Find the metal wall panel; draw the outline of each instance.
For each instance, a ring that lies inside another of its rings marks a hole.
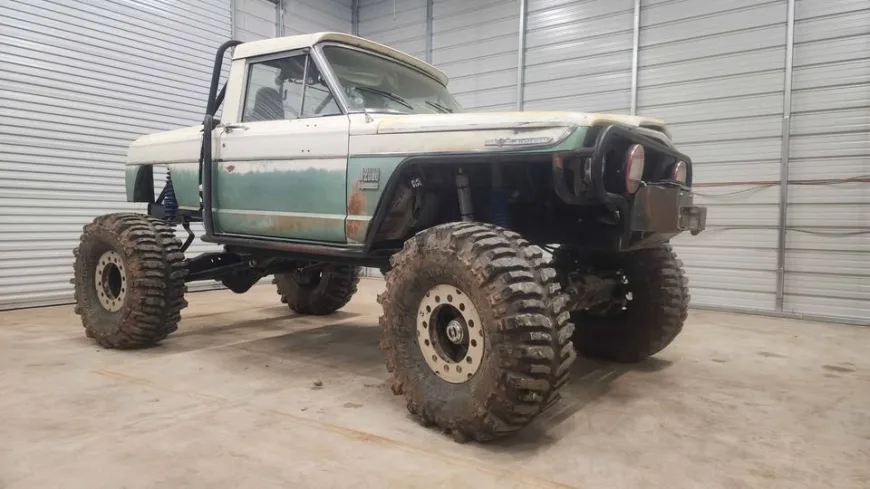
[[[0,75],[0,208],[0,309],[72,302],[72,249],[76,246],[83,226],[98,215],[118,211],[143,211],[144,206],[125,202],[124,163],[128,144],[139,135],[200,123],[207,94],[215,49],[230,36],[230,2],[226,0],[156,0],[149,3],[87,0],[47,0],[40,2],[7,0],[0,4],[0,59],[4,65]],[[190,249],[194,253],[212,249],[198,241]],[[155,179],[161,185],[165,173],[157,172]]]
[[[524,98],[525,110],[565,110],[589,112],[629,113],[632,63],[634,0],[603,0],[581,1],[559,0],[529,0],[528,5]]]
[[[328,31],[337,32],[352,33],[352,13],[349,0],[283,0],[284,10],[283,35],[294,35]]]
[[[484,111],[515,110],[516,98],[519,0],[479,0],[472,2],[461,0],[435,0],[433,8],[433,48],[432,59],[434,64],[446,72],[451,79],[449,87],[463,107],[470,110]]]
[[[799,0],[796,4],[792,121],[790,136],[790,180],[870,177],[870,16],[870,4],[865,0]],[[870,184],[857,182],[832,185],[791,185],[789,191],[785,295],[784,309],[789,312],[870,321]]]
[[[426,59],[426,8],[427,0],[362,0],[360,4],[360,19],[359,32],[360,36],[389,46],[412,55],[420,59]]]
[[[638,78],[638,114],[665,119],[679,148],[693,158],[699,203],[708,206],[708,230],[698,236],[678,236],[674,244],[689,273],[694,304],[771,311],[775,309],[777,278],[777,238],[779,194],[777,185],[756,186],[751,181],[778,182],[781,152],[787,1],[730,0],[725,2],[711,2],[707,0],[642,1]],[[710,184],[748,182],[744,185],[718,187]]]
[[[478,0],[471,2],[460,0],[434,0],[432,24],[432,62],[450,76],[449,87],[460,103],[469,110],[514,110],[516,103],[516,96],[519,0]],[[426,58],[427,0],[362,0],[360,7],[360,35],[391,46],[422,59]]]
[[[268,0],[235,0],[235,38],[245,42],[275,37],[277,34],[277,14],[275,2]]]

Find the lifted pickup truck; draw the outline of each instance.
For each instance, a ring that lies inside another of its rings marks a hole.
[[[577,354],[624,362],[639,361],[665,348],[681,331],[690,298],[683,269],[667,241],[684,230],[696,234],[705,226],[705,208],[693,206],[691,159],[674,148],[663,122],[640,117],[560,112],[466,113],[448,91],[446,74],[420,60],[377,43],[344,34],[320,33],[243,43],[231,40],[218,48],[203,125],[143,136],[130,145],[126,174],[127,200],[148,203],[148,215],[120,213],[101,216],[86,226],[75,254],[75,307],[88,336],[106,348],[136,348],[155,344],[177,329],[188,281],[212,279],[241,294],[267,275],[274,275],[280,297],[295,313],[326,315],[346,305],[356,290],[360,267],[378,267],[386,276],[386,291],[378,299],[383,308],[381,345],[396,394],[404,394],[409,411],[425,425],[435,425],[459,439],[487,440],[518,430],[556,400]],[[224,251],[185,258],[184,253],[194,237],[189,224],[202,221],[204,241],[224,246]],[[166,186],[155,196],[153,167],[168,167]],[[218,91],[223,58],[234,47],[227,83]],[[174,236],[177,225],[188,231],[184,244]]]

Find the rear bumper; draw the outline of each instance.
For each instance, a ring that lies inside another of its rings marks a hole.
[[[697,206],[693,205],[693,195],[689,189],[673,185],[644,185],[634,196],[630,212],[630,232],[665,234],[672,235],[687,231],[694,235],[704,230],[706,225],[706,207]]]

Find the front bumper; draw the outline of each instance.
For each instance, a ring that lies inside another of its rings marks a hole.
[[[685,231],[696,234],[704,230],[706,225],[706,208],[694,205],[691,189],[692,177],[692,166],[691,159],[677,150],[670,144],[641,133],[635,128],[613,124],[601,129],[597,134],[593,145],[588,144],[576,150],[554,154],[552,164],[552,180],[555,192],[562,202],[571,205],[603,205],[615,214],[621,224],[622,235],[614,247],[625,250],[641,248],[664,242]],[[608,182],[612,183],[614,174],[607,162],[607,155],[617,148],[624,148],[631,144],[642,144],[652,165],[644,175],[649,179],[635,194],[629,195],[614,188]],[[687,166],[686,185],[666,179],[676,161],[683,161]]]
[[[705,229],[706,221],[706,207],[697,206],[693,205],[693,195],[689,189],[675,185],[645,185],[638,190],[633,199],[630,212],[630,231],[634,232],[673,235],[686,231],[696,235]]]

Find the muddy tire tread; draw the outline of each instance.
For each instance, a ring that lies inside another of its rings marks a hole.
[[[681,333],[686,319],[691,298],[683,265],[669,243],[657,247],[624,253],[623,262],[630,267],[636,267],[641,271],[640,286],[653,294],[643,294],[634,300],[640,304],[633,303],[628,306],[641,307],[643,321],[630,322],[630,318],[617,317],[606,320],[585,317],[581,314],[572,314],[573,319],[577,327],[574,340],[578,353],[586,357],[625,363],[636,363],[663,350]]]
[[[423,426],[436,426],[461,442],[470,439],[486,441],[518,431],[558,398],[558,388],[567,381],[571,364],[576,357],[570,338],[573,328],[566,310],[567,300],[541,250],[530,244],[518,234],[489,224],[479,223],[449,223],[425,230],[406,242],[402,250],[393,256],[391,269],[386,277],[386,292],[378,297],[385,314],[379,319],[383,330],[381,346],[392,380],[393,392],[406,397],[408,409]],[[415,395],[413,390],[404,388],[411,380],[410,373],[401,367],[401,360],[392,347],[391,328],[399,327],[391,306],[402,291],[397,284],[404,273],[414,273],[413,264],[419,260],[422,252],[433,248],[451,251],[462,265],[469,267],[486,287],[493,310],[498,320],[494,330],[505,339],[499,345],[500,388],[490,393],[476,415],[463,420],[451,419],[441,413],[435,400]]]
[[[282,274],[275,274],[273,281],[282,302],[288,305],[290,309],[299,314],[312,315],[328,315],[347,305],[357,291],[360,278],[360,267],[345,265],[335,265],[329,272],[328,283],[321,293],[315,293],[300,286],[295,282],[292,273]]]
[[[145,215],[126,213],[116,213],[98,217],[84,227],[79,246],[74,251],[74,296],[76,303],[75,312],[80,316],[87,335],[105,348],[124,349],[140,348],[157,344],[177,329],[181,310],[187,306],[184,296],[186,288],[184,279],[187,275],[180,241],[175,237],[174,229],[163,221]],[[120,312],[121,318],[110,332],[93,323],[102,306],[88,294],[89,281],[88,260],[83,255],[83,249],[96,244],[96,240],[102,239],[98,235],[107,232],[117,236],[122,247],[128,275],[128,299]]]

